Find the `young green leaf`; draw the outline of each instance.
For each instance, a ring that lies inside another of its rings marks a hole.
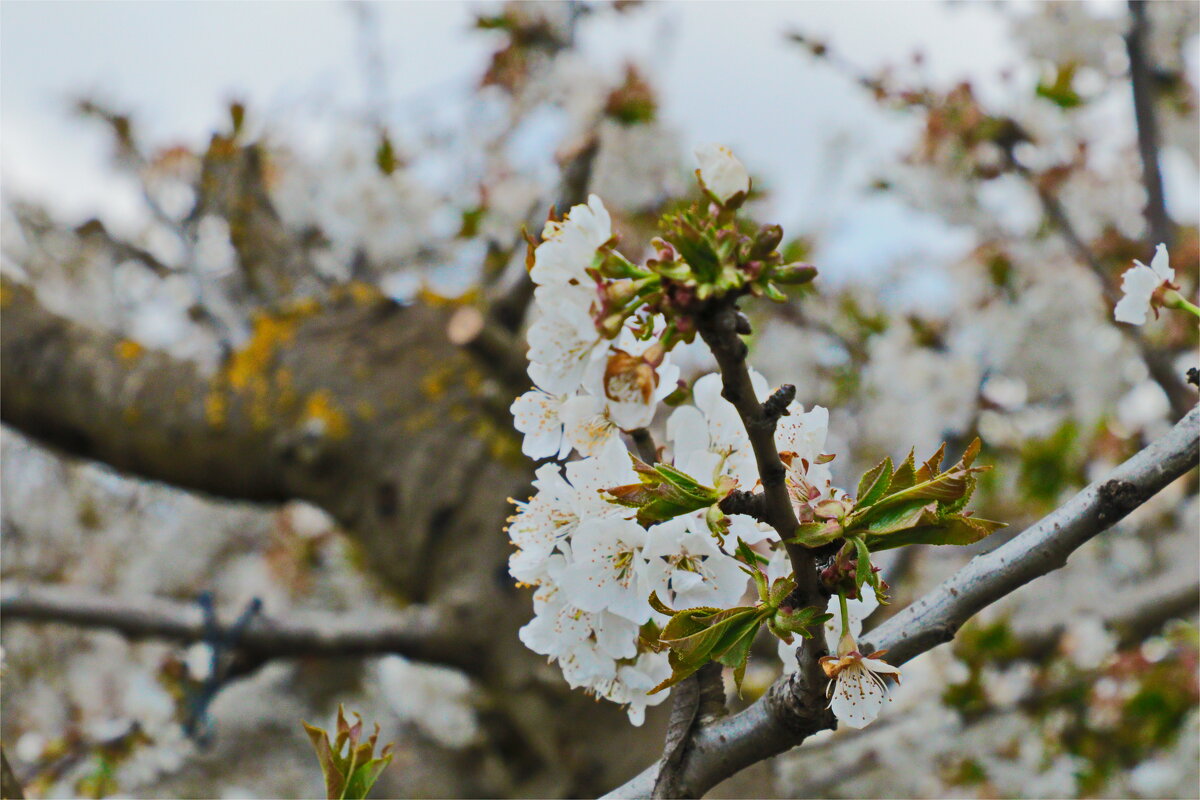
[[[862,507],[870,506],[879,500],[886,492],[891,484],[893,467],[890,456],[862,476],[858,485],[857,496],[857,506]]]
[[[718,490],[701,484],[692,477],[670,465],[660,463],[652,466],[642,461],[631,453],[630,458],[641,483],[610,488],[605,490],[615,503],[628,507],[637,508],[637,522],[646,526],[711,506],[720,500],[723,495]]]
[[[363,800],[391,759],[392,744],[387,744],[376,758],[374,753],[379,732],[379,725],[375,726],[374,732],[364,741],[360,741],[363,730],[362,717],[355,713],[357,720],[352,727],[346,719],[343,708],[339,705],[336,727],[336,736],[331,744],[327,731],[302,723],[312,743],[322,770],[327,800]]]

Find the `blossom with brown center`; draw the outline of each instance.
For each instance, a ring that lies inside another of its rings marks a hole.
[[[863,728],[877,717],[888,695],[884,676],[892,677],[899,684],[900,669],[879,659],[887,651],[876,651],[867,656],[861,655],[852,637],[844,636],[838,649],[839,656],[827,656],[820,659],[822,668],[831,681],[829,688],[832,709],[836,717],[845,724],[857,729]]]

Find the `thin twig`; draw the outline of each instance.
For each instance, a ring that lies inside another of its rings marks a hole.
[[[364,656],[396,653],[416,660],[449,665],[475,674],[482,670],[478,650],[455,635],[437,608],[418,606],[387,614],[296,613],[288,618],[256,616],[237,637],[235,650],[251,663],[280,658]],[[155,597],[117,598],[90,590],[63,586],[30,584],[5,586],[0,596],[0,619],[7,625],[18,621],[68,624],[76,627],[114,630],[132,639],[155,638],[190,643],[205,640],[208,635],[199,606]],[[233,626],[228,622],[218,624],[217,635],[228,636]]]
[[[645,427],[634,429],[631,433],[631,437],[636,448],[639,458],[648,464],[655,464],[658,460],[658,452],[656,443],[650,431]]]
[[[1130,64],[1130,77],[1139,151],[1143,169],[1143,182],[1148,196],[1144,210],[1151,246],[1161,243],[1171,246],[1173,239],[1173,225],[1166,208],[1163,181],[1159,161],[1159,135],[1153,84],[1153,66],[1148,59],[1149,23],[1147,17],[1146,3],[1141,0],[1130,0],[1131,26],[1125,38]]]
[[[0,746],[0,800],[24,800],[24,795],[22,787],[11,767],[2,746]]]
[[[1009,157],[1011,167],[1031,184],[1035,190],[1050,221],[1063,237],[1077,258],[1093,272],[1099,282],[1103,294],[1109,306],[1115,306],[1123,296],[1110,281],[1108,273],[1091,249],[1078,234],[1063,205],[1051,191],[1042,185],[1030,171],[1012,159],[1010,152]],[[1158,383],[1168,397],[1175,420],[1181,418],[1195,402],[1195,394],[1189,390],[1175,369],[1170,354],[1152,347],[1133,327],[1126,325],[1117,326],[1130,342],[1137,348],[1145,363],[1152,379]]]

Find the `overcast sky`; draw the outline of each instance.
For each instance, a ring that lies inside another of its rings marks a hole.
[[[796,29],[828,38],[843,53],[867,67],[903,60],[919,49],[927,53],[929,74],[944,82],[969,76],[986,82],[1014,60],[1003,17],[985,4],[807,2],[803,3],[697,2],[650,4],[622,19],[609,15],[586,22],[581,41],[585,53],[614,70],[630,58],[645,65],[661,91],[663,113],[691,145],[715,140],[731,145],[755,173],[770,175],[776,213],[781,221],[820,220],[841,230],[854,253],[831,256],[872,260],[871,248],[894,257],[919,240],[936,249],[938,238],[886,205],[856,209],[853,219],[846,216],[845,173],[855,174],[903,144],[903,124],[880,113],[862,92],[788,43],[784,33]],[[269,116],[319,98],[361,107],[365,84],[353,13],[346,2],[232,3],[202,2],[27,2],[7,0],[0,5],[0,163],[6,193],[44,200],[68,218],[121,213],[122,204],[133,205],[105,165],[109,144],[94,125],[81,125],[66,112],[69,99],[89,92],[135,112],[144,134],[155,143],[177,137],[199,144],[224,119],[227,100],[237,96]],[[470,29],[474,13],[489,6],[480,3],[409,2],[379,4],[377,32],[384,53],[389,103],[426,109],[447,97],[463,97],[484,68],[495,40]],[[855,236],[854,226],[870,228],[872,237]],[[839,158],[829,159],[833,141],[840,142]]]

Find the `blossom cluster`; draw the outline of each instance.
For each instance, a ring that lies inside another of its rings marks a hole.
[[[610,216],[597,196],[558,219],[548,221],[530,262],[537,316],[528,333],[531,389],[512,403],[515,425],[524,434],[523,451],[532,458],[557,458],[536,469],[533,497],[519,503],[506,532],[517,549],[510,559],[510,573],[517,581],[534,587],[534,619],[520,631],[522,643],[560,665],[568,684],[627,707],[632,723],[642,724],[646,706],[659,704],[668,693],[658,690],[672,674],[667,655],[650,644],[668,618],[650,606],[650,594],[677,608],[733,606],[748,592],[748,572],[727,543],[745,542],[763,553],[769,577],[784,577],[791,571],[776,532],[746,515],[726,516],[717,537],[702,508],[661,521],[638,521],[637,509],[617,503],[610,490],[638,483],[638,476],[621,435],[650,426],[664,397],[675,391],[679,370],[670,363],[667,321],[643,306],[624,316],[615,330],[607,326],[614,288],[621,282],[605,276],[604,263],[625,260],[616,251]],[[753,450],[735,407],[721,397],[721,376],[710,373],[690,387],[694,403],[676,408],[666,421],[666,444],[658,459],[712,486],[753,488],[759,483]],[[806,411],[794,401],[778,426],[775,440],[788,465],[787,481],[799,519],[813,519],[811,506],[831,494],[830,475],[823,453],[829,414],[820,406]],[[745,196],[750,180],[728,150],[709,148],[701,158],[700,180],[714,203]],[[754,373],[752,382],[761,400],[769,395],[766,379]]]

